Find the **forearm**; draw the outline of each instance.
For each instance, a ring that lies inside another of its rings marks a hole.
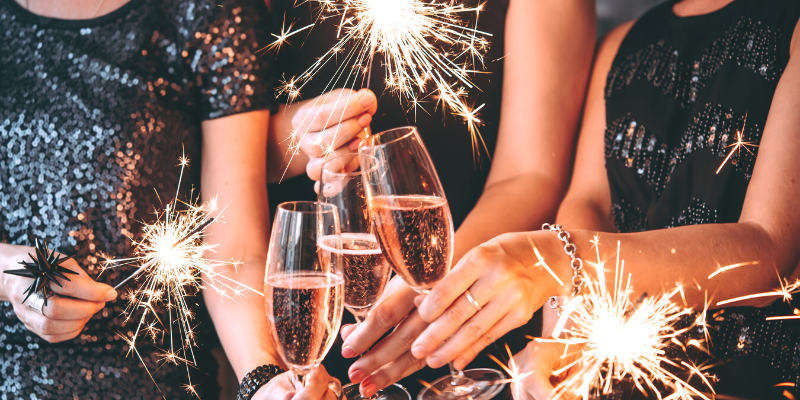
[[[598,257],[593,242],[596,235],[599,239],[599,260],[604,263],[609,290],[613,289],[613,274],[617,259],[617,246],[619,242],[619,260],[624,262],[624,280],[630,274],[633,293],[631,298],[638,298],[642,293],[658,294],[676,284],[684,285],[687,304],[696,309],[702,309],[706,300],[706,292],[713,300],[712,307],[721,300],[773,290],[778,286],[778,275],[785,277],[790,275],[797,262],[797,253],[790,239],[771,236],[764,228],[753,222],[699,225],[637,233],[620,234],[568,229],[572,242],[577,245],[579,256],[585,261],[584,269],[592,279],[597,279],[597,269],[587,261],[598,262]],[[558,243],[552,244],[555,234],[546,234],[546,248],[536,243],[548,263],[567,283],[572,273],[566,256]],[[712,278],[708,277],[724,266],[750,262],[758,262],[720,273]],[[764,299],[753,302],[740,302],[733,305],[763,305]],[[521,240],[517,240],[519,246],[526,245]]]
[[[204,299],[226,354],[239,380],[256,367],[267,364],[276,364],[285,368],[272,342],[266,313],[264,297],[247,289],[243,290],[241,295],[228,298],[216,290],[207,288],[204,292]],[[263,293],[265,257],[257,257],[237,267],[237,272],[232,267],[218,271],[244,285]],[[226,290],[227,296],[233,296],[232,290]]]
[[[610,205],[607,210],[604,205],[598,204],[596,202],[579,199],[572,199],[567,197],[560,206],[555,221],[566,229],[573,228],[577,228],[609,233],[618,231],[610,213]]]
[[[519,175],[487,186],[478,202],[455,234],[454,264],[473,248],[503,233],[529,231],[539,229],[544,222],[553,222],[559,202],[563,196],[563,186],[551,178],[536,173],[525,175]]]
[[[293,138],[292,119],[294,115],[294,108],[298,105],[281,105],[278,112],[270,118],[267,151],[268,155],[267,176],[268,183],[276,183],[283,179],[287,179],[298,176],[306,172],[306,165],[309,160],[308,156],[301,151],[298,151],[296,139]]]

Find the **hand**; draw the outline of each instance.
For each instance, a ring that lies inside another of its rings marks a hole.
[[[300,143],[300,148],[310,159],[306,167],[307,174],[312,180],[319,181],[322,167],[325,161],[324,155],[330,157],[334,152],[338,155],[358,152],[358,145],[362,139],[359,135],[372,122],[372,116],[377,112],[377,100],[374,94],[366,88],[356,92],[349,89],[337,89],[313,99],[302,102],[292,118],[292,130],[301,136]],[[343,167],[350,160],[343,160]]]
[[[42,309],[42,313],[29,307],[28,302],[33,301],[34,294],[23,304],[24,292],[31,283],[32,279],[6,274],[0,274],[0,299],[5,299],[11,302],[15,313],[28,329],[50,343],[55,343],[73,339],[78,336],[90,318],[105,306],[105,302],[113,300],[117,297],[116,291],[108,285],[96,282],[83,271],[73,259],[63,262],[62,266],[78,273],[77,275],[67,274],[70,282],[57,277],[62,286],[50,283],[50,288],[55,294],[48,298],[47,303]],[[17,263],[29,258],[28,253],[35,254],[35,248],[2,244],[0,248],[0,270],[6,270],[23,268]]]
[[[438,368],[453,360],[455,369],[462,369],[478,355],[480,351],[510,331],[526,323],[550,296],[563,292],[562,285],[542,267],[536,265],[537,259],[528,239],[529,235],[540,249],[560,250],[561,246],[556,236],[545,232],[502,234],[469,252],[432,290],[428,295],[415,299],[420,317],[430,324],[412,345],[412,355],[418,359],[426,358],[427,364],[433,368]],[[565,255],[560,260],[557,253],[547,253],[549,259],[566,262],[569,258]],[[468,301],[465,293],[467,289],[480,306],[480,310]],[[562,282],[567,282],[563,264],[559,264]]]
[[[563,356],[564,352],[564,344],[552,342],[538,342],[533,340],[524,349],[513,357],[520,374],[523,378],[511,384],[512,395],[515,400],[543,400],[550,399],[555,389],[554,385],[558,385],[559,381],[558,377],[553,376],[553,372],[562,368],[566,365],[567,361]],[[568,394],[564,393],[561,398],[569,399]]]
[[[291,372],[286,372],[277,376],[271,380],[253,395],[252,400],[337,400],[338,396],[331,389],[329,385],[334,383],[341,387],[338,380],[329,376],[324,366],[319,365],[307,376],[305,387],[295,387],[294,380]]]
[[[414,358],[410,351],[411,344],[428,324],[421,319],[415,309],[413,300],[418,294],[408,287],[399,277],[395,277],[387,286],[381,302],[372,309],[367,319],[359,325],[345,325],[341,330],[343,339],[342,354],[345,358],[354,358],[370,349],[351,366],[348,372],[349,378],[353,383],[361,383],[360,392],[363,397],[369,398],[377,391],[394,383],[425,366],[425,361]],[[371,346],[393,327],[394,331],[370,350]]]

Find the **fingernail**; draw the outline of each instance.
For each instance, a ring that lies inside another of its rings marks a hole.
[[[351,151],[358,151],[359,147],[361,143],[361,139],[360,138],[356,138],[350,143],[349,147]]]
[[[372,116],[369,114],[365,113],[358,118],[358,124],[363,128],[365,128],[370,125],[370,124],[372,120]]]
[[[414,303],[416,307],[419,307],[422,303],[424,301],[425,297],[424,295],[419,295],[414,298]]]
[[[117,296],[117,292],[113,289],[109,289],[105,294],[104,299],[106,301],[110,301],[114,300]]]
[[[426,349],[422,346],[421,345],[417,345],[412,348],[412,354],[415,358],[420,359],[424,358],[427,354],[427,353]]]
[[[360,96],[359,103],[365,109],[369,107],[373,104],[375,99],[373,95],[370,93],[366,93]]]
[[[372,395],[377,391],[377,387],[374,383],[368,382],[370,383],[362,384],[361,388],[362,396],[367,398],[372,397]]]
[[[430,367],[435,369],[440,367],[444,365],[443,364],[440,359],[436,356],[430,356],[432,357],[428,357],[427,362]]]
[[[344,358],[351,358],[356,356],[357,354],[352,348],[348,346],[344,346],[342,349],[341,353]]]
[[[356,369],[349,375],[349,379],[353,382],[355,383],[359,382],[365,378],[365,373],[360,370]]]

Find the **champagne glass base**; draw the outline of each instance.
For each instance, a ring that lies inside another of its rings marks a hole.
[[[359,388],[359,384],[352,383],[343,387],[343,400],[411,400],[411,397],[407,390],[402,386],[398,384],[391,385],[379,391],[369,398],[366,398],[360,395]]]
[[[491,399],[502,391],[506,384],[504,381],[505,377],[501,372],[493,369],[481,368],[462,371],[465,377],[461,378],[455,375],[447,375],[435,381],[428,387],[421,390],[416,400],[453,400],[457,399],[486,400]]]

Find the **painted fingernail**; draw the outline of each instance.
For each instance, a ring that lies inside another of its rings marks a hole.
[[[365,113],[358,118],[358,124],[363,128],[369,126],[372,120],[372,116],[370,114],[366,113]]]
[[[349,377],[350,381],[355,383],[359,382],[365,378],[365,373],[360,370],[356,369],[351,374],[350,372]]]
[[[419,345],[415,345],[412,349],[412,354],[415,358],[420,359],[424,358],[427,354],[427,351],[423,346]]]
[[[374,103],[375,99],[375,97],[370,93],[366,93],[360,96],[359,103],[365,109],[369,107]]]
[[[440,359],[436,356],[432,356],[427,358],[427,362],[430,367],[436,369],[434,368],[438,368],[443,365],[443,364]]]
[[[344,346],[342,349],[341,353],[344,358],[351,358],[356,356],[357,354],[352,348],[348,346]]]
[[[372,397],[372,395],[377,391],[377,387],[374,383],[368,382],[370,383],[362,384],[361,389],[362,396],[367,398]]]
[[[106,301],[110,301],[114,300],[117,296],[117,292],[113,289],[109,289],[105,294],[104,296],[104,300]]]

